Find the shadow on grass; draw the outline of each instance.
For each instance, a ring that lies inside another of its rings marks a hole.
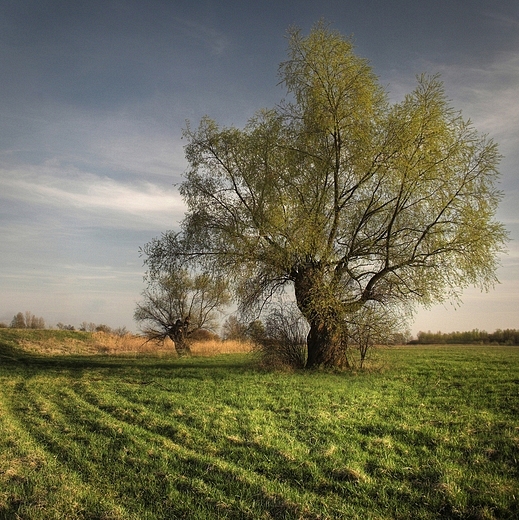
[[[245,354],[218,355],[211,357],[199,357],[195,356],[182,358],[174,356],[163,356],[122,354],[114,355],[79,355],[75,354],[65,355],[44,355],[28,352],[16,346],[0,342],[0,367],[25,367],[34,370],[65,370],[78,371],[106,369],[112,371],[124,371],[135,369],[178,371],[193,370],[216,370],[221,369],[235,371],[253,370],[255,366],[253,356]]]

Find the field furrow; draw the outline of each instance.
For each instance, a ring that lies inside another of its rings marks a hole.
[[[519,351],[513,348],[478,349],[397,349],[379,352],[385,369],[355,374],[305,373],[276,373],[257,370],[245,355],[184,359],[147,356],[132,358],[117,356],[36,356],[21,353],[0,365],[0,518],[111,518],[115,519],[210,518],[323,518],[402,519],[411,518],[513,518],[519,503],[519,428],[517,409],[519,394]]]

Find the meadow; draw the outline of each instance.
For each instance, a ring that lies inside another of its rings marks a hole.
[[[159,349],[107,338],[96,338],[87,332],[0,330],[0,519],[332,519],[518,519],[519,503],[519,353],[518,347],[434,346],[393,347],[376,351],[367,370],[342,373],[263,370],[252,353],[239,352],[239,347],[214,344],[190,358],[177,358],[170,348]]]

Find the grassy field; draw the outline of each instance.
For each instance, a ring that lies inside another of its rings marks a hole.
[[[128,346],[103,350],[93,355],[100,341],[87,334],[0,330],[0,519],[351,519],[518,519],[519,501],[519,348],[515,347],[408,347],[378,351],[375,369],[354,374],[267,372],[256,367],[252,356],[245,354],[222,354],[179,359],[167,352],[133,351]],[[59,349],[60,345],[68,345],[69,354]]]

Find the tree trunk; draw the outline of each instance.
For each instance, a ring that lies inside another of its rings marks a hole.
[[[173,342],[177,353],[179,356],[183,356],[190,355],[191,351],[187,339],[189,322],[189,318],[187,318],[183,322],[179,319],[169,330],[168,335]]]
[[[310,326],[310,330],[307,339],[307,346],[308,354],[306,368],[317,368],[321,367],[332,368],[348,368],[349,364],[347,358],[346,347],[343,343],[340,332],[336,331],[336,324],[329,324],[322,322],[314,321]]]
[[[307,349],[308,353],[306,367],[310,369],[319,367],[336,368],[349,368],[346,352],[346,346],[343,341],[340,326],[340,317],[336,307],[334,308],[333,303],[319,296],[324,283],[324,277],[322,271],[313,265],[298,271],[294,279],[296,301],[298,306],[310,325],[310,329],[307,339]]]
[[[187,356],[191,354],[191,351],[189,345],[184,337],[176,335],[178,336],[174,337],[170,337],[174,343],[175,349],[178,355],[181,356]]]

